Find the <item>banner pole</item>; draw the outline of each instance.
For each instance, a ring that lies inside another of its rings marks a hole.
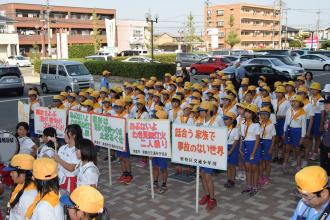
[[[149,164],[150,178],[151,193],[152,200],[153,198],[154,200],[154,194],[153,179],[153,169],[152,164],[152,160],[149,156]]]
[[[108,148],[108,163],[109,177],[109,185],[112,186],[112,172],[111,161],[111,157],[110,148]]]
[[[198,211],[199,207],[199,182],[200,170],[199,166],[196,166],[196,205],[195,203],[196,207],[195,205],[196,212],[198,215],[199,209]]]

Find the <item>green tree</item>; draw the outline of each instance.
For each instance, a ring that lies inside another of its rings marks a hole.
[[[239,37],[235,30],[234,29],[234,23],[235,25],[234,16],[232,15],[230,15],[229,25],[230,27],[230,31],[226,39],[225,38],[225,42],[231,47],[231,49],[237,44],[241,42]]]
[[[330,40],[326,40],[328,41],[322,42],[321,47],[321,49],[326,49],[330,48]]]
[[[289,42],[289,47],[292,48],[302,48],[304,44],[299,40],[294,40]]]
[[[98,24],[99,18],[96,13],[95,9],[93,9],[92,17],[93,27],[93,32],[92,36],[94,40],[93,44],[94,46],[95,53],[98,52],[102,45],[101,32],[98,27]]]
[[[191,12],[190,12],[188,16],[185,24],[184,33],[184,42],[186,42],[189,53],[190,52],[193,50],[193,43],[200,38],[196,35],[196,31],[194,17]]]

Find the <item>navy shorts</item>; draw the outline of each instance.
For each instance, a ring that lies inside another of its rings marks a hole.
[[[228,160],[227,158],[228,164],[236,166],[238,165],[239,155],[239,146],[236,146],[232,153],[229,155],[228,156]],[[228,145],[228,153],[231,150],[232,146],[233,145]]]
[[[272,158],[270,154],[269,153],[270,148],[272,143],[272,140],[265,139],[261,139],[261,160],[268,161],[270,161]]]
[[[321,117],[321,113],[315,113],[314,118],[313,125],[311,131],[311,135],[316,136],[321,136],[320,127]]]
[[[278,137],[282,137],[284,133],[284,129],[285,119],[277,119],[275,126],[276,132],[276,136]]]
[[[300,147],[300,143],[302,130],[301,128],[292,128],[289,126],[286,131],[285,136],[285,144],[287,144],[291,145],[295,148],[296,148]]]
[[[130,157],[130,153],[128,139],[128,134],[126,134],[126,151],[124,152],[120,151],[116,151],[116,155],[117,157],[128,158]]]
[[[245,163],[249,163],[254,165],[258,165],[260,161],[261,155],[260,145],[258,148],[257,148],[255,153],[254,158],[253,160],[250,160],[250,157],[253,151],[255,143],[255,141],[243,141],[244,157],[244,161]]]
[[[200,167],[200,171],[207,174],[213,174],[214,173],[214,169],[210,168],[202,167]]]
[[[155,166],[159,167],[162,171],[163,170],[167,169],[168,165],[168,159],[166,158],[154,157],[152,160],[152,165]]]

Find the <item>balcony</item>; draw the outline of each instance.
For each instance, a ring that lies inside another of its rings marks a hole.
[[[44,39],[46,43],[48,42],[48,38],[47,36],[43,37],[43,35],[20,35],[19,37],[19,41],[20,45],[27,45],[38,44],[42,44],[42,43]],[[88,35],[85,36],[81,35],[69,35],[68,38],[68,43],[71,44],[90,44],[94,42],[94,40],[92,36]],[[102,35],[100,36],[102,43],[106,43],[106,35]],[[56,44],[56,35],[53,35],[51,42],[52,44]]]
[[[256,25],[252,24],[243,24],[242,22],[241,26],[241,30],[254,30],[259,31],[257,30],[264,31],[272,31],[274,29],[275,31],[279,31],[280,30],[280,26],[279,25],[275,25],[274,28],[272,24],[268,25],[265,26],[261,24],[257,25],[256,23]]]
[[[250,35],[241,35],[240,39],[241,39],[242,42],[245,41],[257,42],[268,41],[273,41],[273,37],[271,35],[265,36],[260,35],[256,36]],[[274,39],[274,41],[279,41],[279,36],[275,36]]]
[[[275,20],[279,21],[280,20],[280,16],[279,15],[275,16],[272,15],[274,14],[267,14],[269,15],[265,14],[256,13],[246,12],[241,12],[241,18],[246,18],[258,20]]]
[[[18,42],[18,34],[16,33],[7,33],[3,32],[2,34],[0,31],[0,36],[1,42],[0,40],[0,45],[3,44],[7,45],[8,44],[18,44],[19,40]]]

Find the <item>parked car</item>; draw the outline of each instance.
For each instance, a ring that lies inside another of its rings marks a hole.
[[[304,72],[304,69],[300,67],[295,66],[287,65],[278,59],[276,58],[256,58],[246,61],[246,64],[258,64],[263,65],[270,66],[275,69],[281,72],[288,73],[291,75],[300,74],[301,76]]]
[[[279,81],[285,81],[296,80],[296,78],[301,74],[296,74],[292,75],[286,72],[282,72],[272,67],[267,65],[257,64],[242,64],[241,67],[245,69],[245,76],[250,79],[250,84],[253,85],[257,85],[259,77],[259,76],[264,75],[267,79],[267,83],[272,89],[274,82]],[[223,70],[224,74],[228,76],[230,78],[234,78],[236,69],[234,66],[230,66]]]
[[[265,55],[258,56],[256,57],[265,58],[276,58],[283,62],[285,64],[291,66],[300,66],[298,65],[297,64],[293,62],[293,60],[290,56],[284,55],[283,55],[267,54]]]
[[[305,55],[298,57],[295,58],[294,62],[298,64],[302,67],[306,69],[310,69],[321,70],[330,71],[330,58],[326,56],[318,54],[307,54],[309,55]]]
[[[0,65],[0,91],[4,92],[16,92],[18,96],[22,96],[24,92],[24,85],[25,87],[24,79],[19,68],[15,65]]]
[[[21,67],[32,66],[32,65],[29,59],[23,56],[10,56],[9,58],[8,56],[7,63],[10,65],[18,65],[16,66]]]
[[[139,52],[140,51],[130,50],[123,50],[125,51],[121,51],[117,56],[136,56],[140,55]]]
[[[126,62],[137,63],[150,63],[152,61],[151,58],[147,57],[130,57],[124,60],[122,60],[122,62]],[[156,63],[161,63],[158,61],[153,61]]]
[[[65,90],[67,92],[78,92],[82,90],[90,87],[94,88],[94,80],[92,76],[86,67],[81,63],[76,61],[58,60],[46,60],[42,62],[40,76],[40,84],[43,92],[48,94],[48,91],[61,91]]]
[[[310,54],[320,54],[326,56],[330,58],[330,51],[324,50],[319,50],[317,51],[310,51],[309,55]]]
[[[197,62],[203,58],[200,55],[191,53],[178,53],[176,56],[176,65],[179,67],[185,68],[189,67],[193,64]]]
[[[92,55],[90,56],[84,57],[88,60],[101,61],[110,61],[112,60],[112,56],[108,55]]]
[[[231,56],[222,56],[224,57],[231,62],[232,65],[238,62],[239,62],[239,58],[241,57],[237,56],[229,55]]]
[[[291,56],[295,57],[298,56],[306,55],[310,53],[312,51],[308,50],[292,50],[291,52]]]
[[[280,50],[274,49],[271,49],[267,50],[260,50],[256,52],[265,52],[269,54],[270,54],[282,55],[291,56],[291,51],[289,50]]]

